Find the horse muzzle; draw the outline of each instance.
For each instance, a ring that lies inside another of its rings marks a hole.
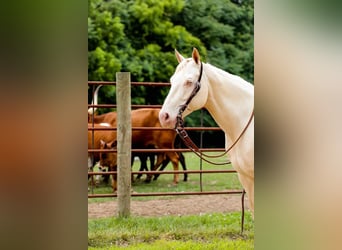
[[[168,112],[164,111],[160,111],[159,116],[159,120],[161,124],[162,127],[169,128],[175,128],[176,122],[177,121],[176,116],[171,116]]]

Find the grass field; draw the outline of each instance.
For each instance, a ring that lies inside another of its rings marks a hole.
[[[88,249],[151,249],[245,249],[254,249],[254,224],[250,212],[246,212],[245,218],[244,231],[241,235],[241,212],[234,212],[225,214],[218,213],[198,215],[184,216],[143,217],[117,218],[88,219]],[[143,181],[135,182],[132,185],[134,192],[167,192],[200,191],[200,186],[201,178],[199,174],[190,174],[187,182],[183,182],[183,174],[180,175],[180,183],[176,186],[172,185],[173,175],[168,173],[167,175],[161,175],[158,180],[150,183],[144,183]],[[214,174],[202,174],[202,185],[203,191],[242,189],[242,188],[235,173],[218,173]],[[200,170],[200,161],[198,157],[191,153],[184,153],[188,170]],[[214,166],[203,162],[202,170],[223,169],[231,169],[231,165],[219,166]],[[110,185],[94,188],[93,193],[112,193]],[[116,199],[114,198],[92,198],[87,200],[89,203]],[[132,200],[145,200],[156,199],[156,197],[132,197]],[[140,162],[136,161],[133,167],[134,170],[139,170]],[[158,199],[176,199],[170,195],[165,197],[158,197]],[[171,170],[172,167],[170,163],[166,170]],[[225,161],[225,156],[220,161]]]
[[[111,218],[91,220],[88,221],[88,249],[191,249],[253,249],[254,241],[254,231],[250,213],[246,215],[245,229],[242,235],[240,232],[240,218],[241,216],[239,212],[225,214],[209,214],[194,216],[174,216],[152,217]]]

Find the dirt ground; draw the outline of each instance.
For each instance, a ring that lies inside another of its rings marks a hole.
[[[196,215],[208,213],[219,212],[223,213],[235,211],[242,211],[241,195],[233,195],[222,194],[218,195],[203,195],[179,197],[168,199],[158,197],[154,200],[142,201],[131,201],[131,215],[136,216],[154,216],[177,215],[179,216],[184,215]],[[117,216],[117,200],[114,201],[100,202],[88,204],[88,218],[100,218],[113,216]],[[248,208],[248,199],[245,195],[245,200],[244,205],[246,211]]]

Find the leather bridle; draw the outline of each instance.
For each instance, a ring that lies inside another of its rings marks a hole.
[[[175,129],[182,140],[187,147],[198,156],[203,160],[209,163],[216,165],[221,165],[230,164],[231,162],[229,161],[220,163],[216,163],[204,158],[203,156],[207,157],[208,158],[216,158],[221,157],[229,152],[237,143],[245,132],[249,126],[254,116],[254,108],[249,119],[246,125],[238,137],[234,142],[226,151],[221,154],[217,155],[208,155],[203,153],[191,139],[186,131],[184,127],[184,121],[182,117],[182,113],[184,112],[188,105],[196,94],[197,94],[200,89],[201,85],[200,82],[202,77],[203,69],[203,65],[201,61],[200,70],[200,74],[198,79],[192,92],[189,97],[185,103],[185,104],[181,105],[177,116],[177,121],[175,127]]]

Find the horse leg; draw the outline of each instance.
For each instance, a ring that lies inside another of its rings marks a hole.
[[[187,170],[185,160],[185,158],[182,152],[177,152],[179,159],[180,162],[184,171],[186,171]],[[180,138],[178,134],[175,139],[174,146],[174,148],[181,149],[184,144]],[[188,177],[188,174],[186,173],[184,173],[184,177],[183,181],[187,181]]]
[[[180,151],[179,153],[177,153],[179,157],[179,160],[182,166],[182,168],[185,172],[187,170],[184,156]],[[163,171],[166,167],[170,161],[170,159],[167,155],[164,161],[163,159],[162,166],[160,167],[160,171]],[[187,181],[188,175],[187,173],[184,173],[184,177],[183,181]],[[155,174],[153,180],[157,180],[159,178],[160,174]]]
[[[162,163],[164,159],[164,154],[158,154],[157,156],[157,160],[156,165],[155,163],[151,169],[153,171],[157,170]],[[152,174],[147,174],[147,176],[145,182],[149,183],[150,182],[152,178]]]
[[[150,165],[150,170],[152,171],[155,165],[155,159],[156,153],[151,153],[150,155],[149,153]],[[155,174],[153,180],[155,180],[155,176],[156,176]],[[157,161],[158,163],[158,160]]]
[[[132,151],[131,156],[131,169],[132,171],[132,169],[134,162],[135,155]],[[134,182],[134,174],[132,172],[131,170],[131,184],[132,183]]]
[[[139,158],[141,163],[139,171],[145,171],[149,170],[147,168],[147,157],[149,157],[145,154],[143,153],[139,155]],[[138,174],[136,179],[140,179],[142,175],[140,172],[139,174]]]
[[[95,158],[88,156],[88,171],[89,169],[92,173],[94,169],[95,164],[96,166],[96,162]],[[100,175],[96,175],[95,178],[95,182],[93,176],[88,175],[88,181],[91,176],[91,182],[94,187],[94,185],[97,186],[100,182]],[[104,179],[104,183],[108,183],[109,177],[109,175],[102,175],[102,176]],[[107,171],[105,167],[99,166],[99,170],[102,172],[106,172]]]
[[[91,180],[91,186],[93,187],[97,187],[99,183],[99,179],[97,174],[95,177],[95,181],[94,179],[94,175],[89,175],[88,173],[88,182],[90,178]],[[88,172],[94,172],[94,167],[96,163],[94,159],[93,161],[88,155]]]
[[[92,161],[90,157],[88,155],[88,172],[93,172],[93,166],[94,168]],[[93,184],[93,179],[92,175],[89,175],[88,173],[88,183],[90,178],[91,180],[91,184],[93,187],[94,182]]]
[[[164,170],[170,161],[170,159],[163,154],[163,158],[164,157],[166,158],[162,161],[162,165],[159,170],[162,171]],[[153,180],[154,181],[155,181],[159,178],[160,174],[155,174]]]
[[[179,160],[181,164],[184,171],[188,170],[187,169],[186,166],[185,159],[184,155],[180,152],[178,152]],[[184,177],[183,181],[186,182],[188,177],[188,174],[186,173],[184,173]]]
[[[112,183],[113,193],[117,191],[117,174],[113,174],[112,177]],[[110,167],[109,169],[112,171],[117,171],[117,167]]]
[[[254,178],[242,174],[238,174],[239,179],[242,185],[246,192],[249,201],[249,205],[251,212],[252,210],[252,216],[254,220]]]
[[[107,184],[108,184],[109,178],[111,176],[103,174],[102,176],[103,178],[103,182]],[[104,173],[108,172],[107,171],[106,167],[103,166],[99,166],[99,168],[100,172]],[[100,183],[100,175],[96,175],[96,182],[99,183]]]
[[[166,154],[169,158],[171,161],[172,162],[174,171],[178,171],[179,169],[179,155],[175,152],[167,152]],[[178,173],[174,173],[174,179],[173,181],[174,185],[177,185],[179,181],[179,175]]]

